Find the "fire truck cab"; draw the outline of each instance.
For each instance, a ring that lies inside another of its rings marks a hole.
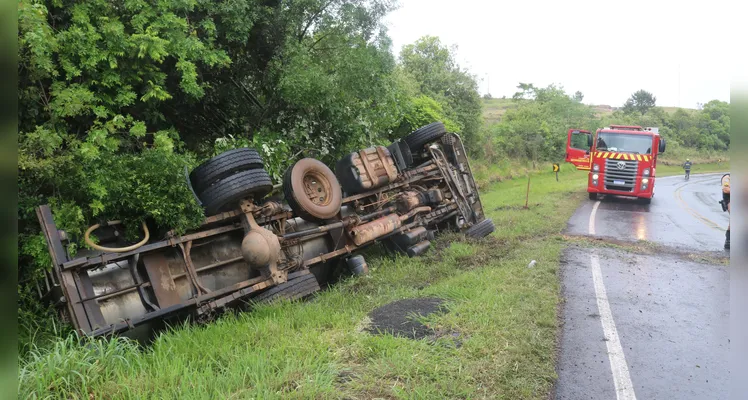
[[[599,129],[593,134],[589,131],[578,129],[570,129],[567,134],[566,161],[574,165],[577,169],[589,171],[587,191],[591,200],[597,200],[599,194],[631,197],[635,197],[645,204],[649,204],[654,194],[657,156],[665,151],[665,140],[659,135],[658,128],[621,125],[609,125],[611,126]]]

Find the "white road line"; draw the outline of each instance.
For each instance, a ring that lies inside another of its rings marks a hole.
[[[596,212],[599,206],[600,202],[598,199],[593,206],[590,216],[588,229],[590,235],[595,235],[595,220]]]
[[[618,400],[635,400],[636,398],[625,357],[618,333],[615,325],[604,285],[598,257],[596,254],[591,254],[591,267],[598,308],[608,352],[611,369],[617,397]]]
[[[605,339],[616,393],[617,400],[636,400],[635,393],[631,379],[623,350],[608,301],[606,289],[603,280],[598,256],[593,251],[590,256],[590,261],[594,286],[598,309]],[[595,217],[600,201],[597,201],[593,206],[590,216],[589,223],[589,235],[595,235]]]

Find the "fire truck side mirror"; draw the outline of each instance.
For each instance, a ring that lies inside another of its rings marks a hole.
[[[659,153],[664,153],[666,148],[666,143],[664,138],[660,138],[659,147]]]
[[[591,149],[593,145],[593,138],[591,134],[589,134],[588,133],[587,138],[588,147]]]

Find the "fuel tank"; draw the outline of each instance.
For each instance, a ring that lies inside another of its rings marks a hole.
[[[374,146],[350,154],[342,158],[336,165],[336,174],[344,191],[348,194],[357,194],[369,190],[384,186],[394,181],[397,176],[397,169],[393,158],[389,150],[383,146]]]

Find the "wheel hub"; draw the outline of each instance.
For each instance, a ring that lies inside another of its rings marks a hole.
[[[306,196],[315,204],[322,206],[329,204],[330,200],[330,195],[332,187],[322,175],[315,172],[308,172],[303,179]]]

